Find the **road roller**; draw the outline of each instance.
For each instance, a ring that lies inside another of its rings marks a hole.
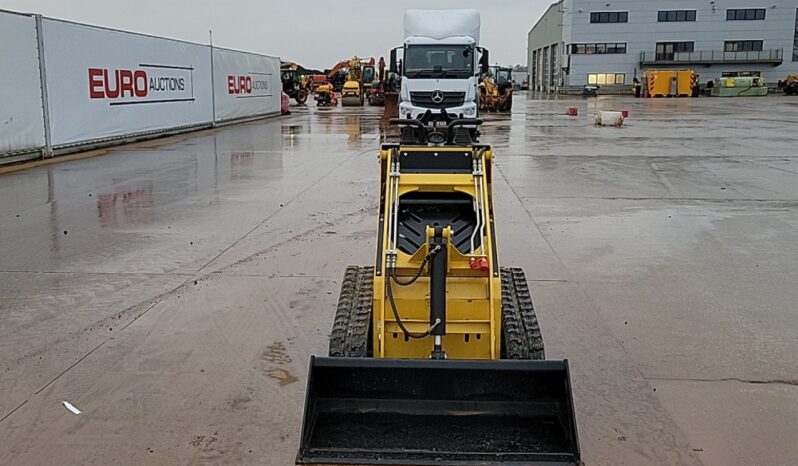
[[[364,88],[364,76],[362,64],[359,58],[355,56],[349,62],[349,66],[347,74],[347,79],[342,88],[341,95],[342,106],[363,106],[365,97]]]

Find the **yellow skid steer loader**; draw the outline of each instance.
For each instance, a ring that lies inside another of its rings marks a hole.
[[[303,425],[297,464],[482,465],[487,464],[580,464],[580,455],[567,360],[544,360],[544,346],[527,283],[521,268],[500,267],[496,242],[492,181],[492,148],[478,143],[480,119],[457,119],[443,112],[432,116],[429,112],[417,120],[392,119],[401,129],[400,144],[383,144],[379,153],[381,165],[376,259],[372,266],[346,268],[330,340],[329,357],[311,357]]]

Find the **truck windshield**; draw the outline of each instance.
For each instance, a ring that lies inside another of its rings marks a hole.
[[[461,45],[410,45],[406,47],[404,58],[404,75],[409,78],[465,78],[473,76],[474,59],[472,47]]]

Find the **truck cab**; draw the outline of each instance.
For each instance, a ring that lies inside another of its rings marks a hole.
[[[391,51],[391,71],[398,73],[401,77],[399,100],[399,113],[402,118],[418,118],[429,110],[434,114],[440,114],[441,110],[458,117],[475,118],[478,113],[477,88],[479,75],[487,70],[488,52],[479,46],[480,15],[476,10],[407,10],[404,20],[405,37],[403,45]],[[402,53],[402,60],[397,60],[397,51]]]
[[[509,87],[512,87],[512,68],[495,65],[490,67],[489,74],[494,78],[496,83],[499,88],[503,90]]]

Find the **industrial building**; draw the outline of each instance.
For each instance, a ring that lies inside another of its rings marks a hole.
[[[636,77],[641,80],[646,69],[691,69],[698,73],[702,83],[724,76],[760,76],[772,86],[789,75],[798,73],[798,0],[717,0],[713,1],[651,0],[561,0],[552,5],[528,33],[528,68],[530,89],[551,92],[577,90],[587,85],[597,85],[609,91],[628,90]]]

